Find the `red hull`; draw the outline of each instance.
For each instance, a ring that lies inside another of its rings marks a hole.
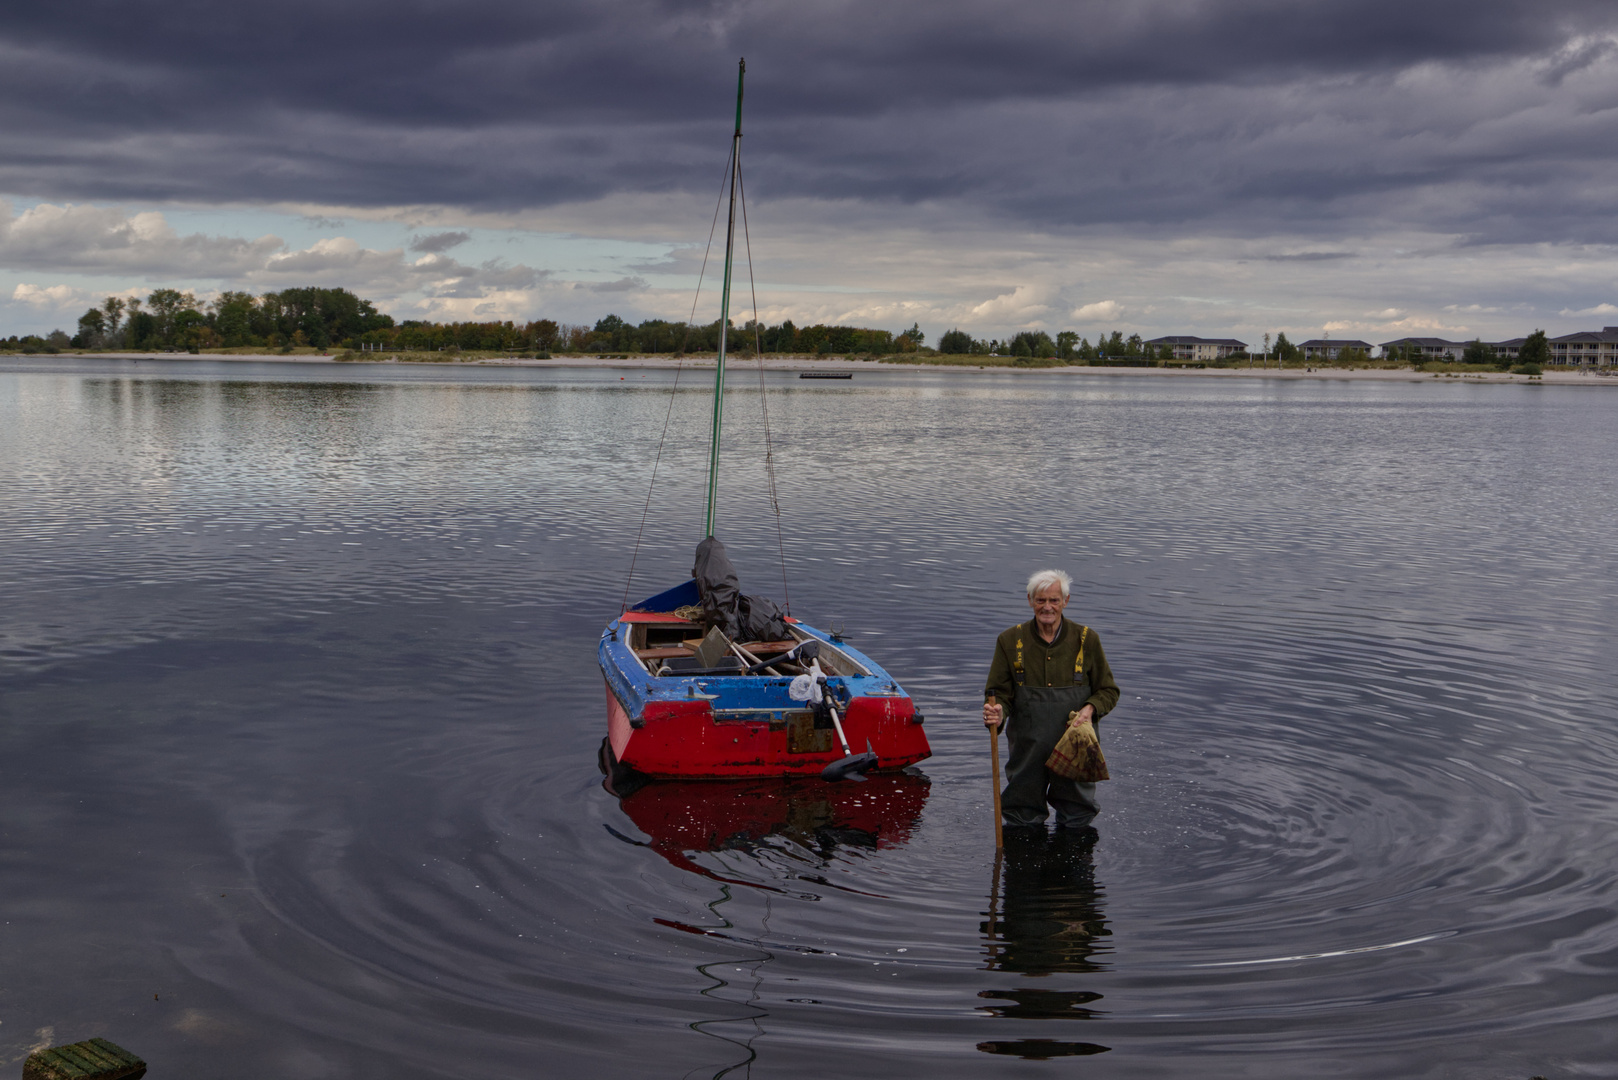
[[[786,728],[756,720],[716,720],[706,700],[648,702],[641,728],[633,727],[621,703],[608,685],[609,737],[616,761],[646,775],[659,778],[735,778],[819,775],[826,765],[844,756],[841,747],[822,753],[793,753]],[[922,726],[916,722],[913,702],[907,697],[856,697],[849,703],[842,721],[852,751],[863,752],[868,742],[878,756],[882,771],[896,770],[917,763],[931,754]]]

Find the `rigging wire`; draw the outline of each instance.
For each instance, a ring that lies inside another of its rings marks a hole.
[[[628,611],[628,599],[655,485],[656,478],[669,428],[690,333],[699,301],[702,284],[716,229],[717,217],[725,195],[725,187],[729,180],[737,151],[734,147],[727,159],[725,177],[722,181],[694,297],[691,314],[686,323],[677,357],[677,364],[662,432],[655,457],[646,499],[632,555],[620,611]]]
[[[765,468],[770,499],[775,519],[783,587],[783,610],[790,616],[790,595],[788,587],[781,518],[774,464],[773,449],[767,402],[764,361],[761,343],[761,326],[758,315],[758,308],[746,208],[745,188],[738,159],[736,173],[741,202],[753,314],[753,324],[759,379],[759,391],[766,445]]]

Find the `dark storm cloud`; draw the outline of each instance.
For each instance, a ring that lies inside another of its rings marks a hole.
[[[317,3],[266,0],[250,5],[83,3],[14,5],[0,31],[0,191],[48,199],[263,201],[362,206],[440,204],[497,209],[540,207],[619,192],[712,191],[723,160],[737,54],[749,57],[747,151],[753,193],[893,203],[956,202],[1038,227],[1111,224],[1263,231],[1307,227],[1322,232],[1417,226],[1506,239],[1618,239],[1618,201],[1608,180],[1618,139],[1617,8],[1606,0],[1485,0],[1413,3],[1408,0],[1276,0],[900,4],[777,0],[761,3]]]
[[[584,287],[596,292],[628,292],[639,291],[647,288],[648,283],[645,279],[637,277],[625,277],[612,281],[586,284]]]
[[[427,253],[440,253],[465,243],[472,239],[469,231],[447,231],[414,238],[409,245],[410,250]]]

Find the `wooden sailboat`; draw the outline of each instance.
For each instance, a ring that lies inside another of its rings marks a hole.
[[[705,534],[692,578],[626,608],[602,633],[597,654],[606,685],[608,735],[602,746],[601,767],[622,784],[624,775],[658,778],[734,778],[820,774],[830,779],[859,779],[867,771],[901,769],[931,755],[921,716],[907,692],[878,663],[840,639],[788,616],[733,619],[737,600],[772,606],[755,598],[739,597],[723,549],[713,537],[737,200],[745,61],[739,71],[712,423]]]

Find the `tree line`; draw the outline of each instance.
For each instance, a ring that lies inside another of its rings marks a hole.
[[[668,353],[717,351],[720,332],[719,320],[704,325],[652,318],[634,324],[612,313],[592,324],[572,325],[551,320],[440,323],[422,320],[396,321],[347,289],[308,287],[253,294],[231,290],[203,303],[191,292],[159,287],[143,299],[113,296],[82,314],[73,337],[59,330],[46,337],[31,336],[0,341],[0,348],[53,353],[65,348],[196,352],[212,348],[253,347],[290,351],[295,348],[416,351],[511,351],[585,353]],[[726,346],[731,353],[800,353],[885,355],[917,351],[926,340],[918,325],[897,334],[887,330],[826,324],[798,327],[790,320],[772,325],[750,321],[730,325]]]
[[[204,348],[247,346],[292,348],[300,345],[323,348],[358,340],[363,334],[394,326],[393,317],[377,312],[374,304],[340,288],[307,287],[267,292],[259,296],[239,291],[226,291],[204,305],[191,293],[169,288],[157,288],[144,299],[109,296],[102,306],[89,308],[78,320],[78,331],[69,341],[74,348],[198,351]]]
[[[592,324],[569,325],[552,320],[437,323],[415,319],[398,322],[345,288],[304,287],[254,294],[229,290],[204,304],[192,293],[169,288],[154,289],[145,299],[113,296],[82,314],[73,337],[58,329],[48,336],[0,339],[0,349],[53,353],[66,348],[189,351],[232,347],[423,351],[482,351],[590,353],[650,353],[715,352],[718,347],[721,323],[695,324],[654,318],[633,324],[612,313]],[[935,351],[948,355],[994,355],[1039,361],[1147,363],[1172,359],[1172,350],[1115,330],[1092,341],[1073,331],[1023,331],[1007,339],[980,340],[955,327],[940,336]],[[916,352],[926,345],[918,324],[897,334],[881,329],[823,324],[798,327],[790,320],[772,325],[750,321],[729,327],[727,349],[734,354],[890,355]],[[1549,364],[1550,352],[1545,332],[1537,329],[1523,344],[1515,361],[1520,365]],[[1508,368],[1514,363],[1478,339],[1465,347],[1462,363]],[[1281,332],[1266,353],[1284,363],[1302,360],[1302,351]],[[1395,349],[1383,359],[1420,365],[1425,357]],[[1341,356],[1338,361],[1369,360],[1369,356]]]
[[[1045,331],[1023,331],[1004,341],[998,339],[980,340],[957,328],[940,335],[937,352],[958,355],[993,355],[1035,359],[1094,360],[1135,360],[1152,361],[1172,358],[1172,349],[1166,346],[1154,347],[1135,333],[1126,338],[1120,331],[1099,335],[1094,344],[1074,331],[1061,331],[1053,338]]]

